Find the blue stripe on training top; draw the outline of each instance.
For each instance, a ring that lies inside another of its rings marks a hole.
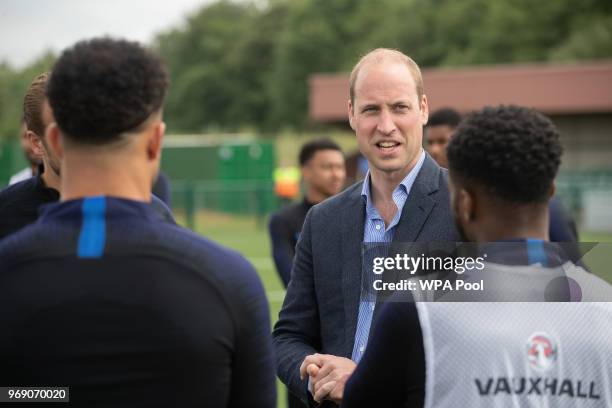
[[[548,262],[547,256],[544,250],[544,241],[539,239],[527,239],[527,248],[528,262],[530,265],[539,263],[543,266],[547,266]]]
[[[82,204],[82,214],[83,220],[79,238],[77,254],[78,258],[100,258],[104,251],[106,235],[106,224],[105,220],[106,204],[105,196],[85,198]]]

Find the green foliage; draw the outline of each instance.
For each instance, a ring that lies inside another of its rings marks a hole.
[[[594,59],[610,58],[612,47],[612,15],[605,15],[603,16],[594,16],[590,18],[579,19],[575,24],[575,27],[565,42],[556,47],[550,54],[552,60],[570,61]]]
[[[21,70],[16,70],[5,64],[0,64],[0,139],[17,138],[19,135],[20,122],[23,115],[23,99],[25,92],[32,81],[35,77],[42,73],[50,70],[55,60],[55,56],[51,52],[47,52],[27,67]]]
[[[200,132],[207,129],[223,127],[230,128],[241,121],[233,116],[234,104],[239,99],[242,77],[236,54],[240,40],[248,35],[249,24],[255,14],[253,6],[221,1],[203,8],[189,19],[184,29],[171,31],[158,37],[158,49],[167,61],[173,82],[166,106],[166,116],[170,127],[175,131],[185,131]]]
[[[241,130],[277,131],[283,129],[302,130],[311,127],[308,118],[308,77],[314,73],[349,71],[361,55],[376,47],[397,48],[409,54],[423,67],[556,61],[572,61],[612,58],[612,3],[599,0],[544,0],[537,2],[526,0],[270,0],[219,0],[203,7],[192,15],[180,26],[158,35],[153,45],[167,61],[173,79],[166,105],[166,118],[170,132],[236,131]],[[48,55],[20,72],[0,64],[0,137],[17,135],[23,93],[33,77],[50,66],[54,56]]]

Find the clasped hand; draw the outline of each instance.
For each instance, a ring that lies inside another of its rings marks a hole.
[[[308,355],[302,363],[300,367],[300,376],[302,380],[309,377],[311,382],[313,397],[316,402],[320,402],[325,399],[332,400],[339,405],[342,400],[345,384],[355,369],[356,365],[353,361],[347,358],[324,354],[316,354]]]

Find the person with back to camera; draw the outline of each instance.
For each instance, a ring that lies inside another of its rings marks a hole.
[[[413,302],[408,298],[386,304],[372,334],[371,344],[346,386],[343,407],[402,406],[434,408],[459,407],[483,408],[498,407],[612,407],[612,385],[609,374],[612,370],[612,287],[606,282],[559,256],[558,247],[548,242],[548,201],[554,192],[554,180],[559,167],[562,150],[557,131],[549,119],[531,109],[513,106],[486,107],[471,115],[457,128],[448,148],[449,174],[453,215],[465,241],[472,241],[498,251],[489,254],[484,279],[491,273],[505,275],[508,282],[516,281],[518,286],[507,285],[507,292],[529,290],[531,302]],[[569,297],[559,296],[546,303],[548,284],[526,289],[521,283],[530,276],[536,282],[546,275],[551,283],[561,271],[570,288]]]
[[[9,385],[70,387],[70,405],[86,407],[275,407],[276,388],[269,331],[269,312],[264,290],[255,270],[243,257],[204,238],[160,219],[151,206],[151,187],[157,175],[165,127],[162,110],[169,79],[165,66],[157,57],[137,43],[109,38],[99,38],[80,42],[64,51],[54,66],[46,92],[56,121],[47,127],[48,145],[61,162],[61,202],[46,206],[38,221],[0,242],[0,307],[9,313],[0,314],[0,384]]]

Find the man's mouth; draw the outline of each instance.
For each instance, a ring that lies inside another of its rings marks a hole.
[[[376,146],[380,149],[384,151],[388,151],[392,150],[396,147],[400,145],[399,144],[398,142],[390,141],[384,141],[376,143]]]

